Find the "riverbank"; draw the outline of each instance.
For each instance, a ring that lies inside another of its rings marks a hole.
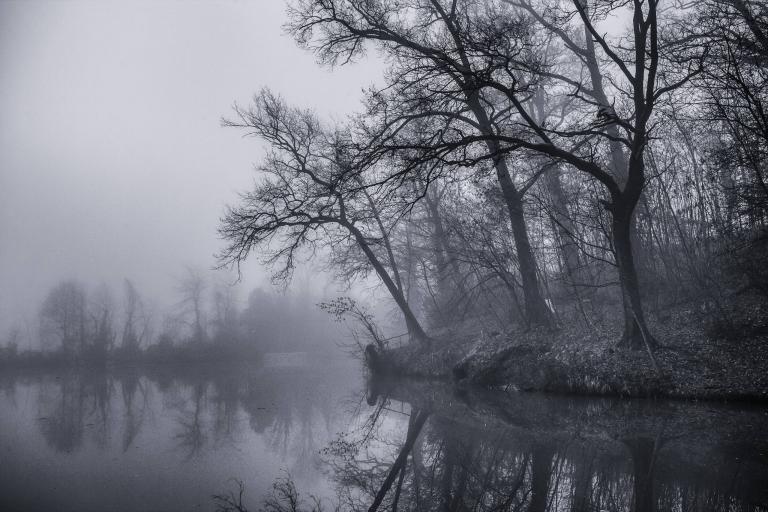
[[[408,346],[379,353],[373,364],[375,373],[394,374],[423,378],[453,380],[461,385],[470,384],[496,389],[633,397],[664,397],[692,399],[768,401],[768,311],[756,301],[745,300],[734,306],[731,318],[736,331],[715,329],[712,324],[702,320],[700,310],[695,306],[681,307],[668,311],[664,319],[651,317],[650,326],[661,345],[654,353],[658,366],[658,372],[646,352],[617,349],[615,345],[620,336],[619,323],[589,326],[575,323],[558,328],[452,336],[446,333],[427,346]]]

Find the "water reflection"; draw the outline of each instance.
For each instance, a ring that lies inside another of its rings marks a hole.
[[[87,429],[98,446],[104,446],[108,442],[113,389],[113,385],[103,372],[70,378],[66,377],[43,381],[39,389],[37,413],[37,420],[41,433],[49,446],[59,452],[70,452],[81,447]]]
[[[765,408],[677,402],[654,402],[457,391],[442,383],[374,381],[366,389],[353,370],[216,367],[138,368],[0,377],[0,510],[212,510],[211,495],[230,489],[232,477],[242,481],[246,490],[242,509],[261,510],[267,502],[276,511],[300,493],[305,506],[286,510],[303,510],[316,504],[309,496],[322,496],[326,508],[346,510],[481,511],[753,511],[768,510],[768,418]]]
[[[210,444],[216,449],[223,443],[233,443],[243,426],[238,420],[238,412],[245,411],[251,431],[265,436],[270,447],[280,456],[302,458],[316,454],[321,446],[314,432],[318,426],[329,429],[335,405],[328,403],[338,398],[320,376],[295,380],[297,375],[281,375],[269,372],[253,375],[242,373],[197,376],[185,375],[183,369],[176,372],[140,373],[136,370],[118,373],[94,372],[74,372],[54,377],[42,377],[37,383],[37,421],[39,429],[48,446],[58,452],[72,452],[81,448],[87,435],[99,446],[106,446],[113,429],[118,428],[122,433],[122,451],[128,450],[146,424],[146,419],[161,410],[167,415],[170,410],[175,423],[174,438],[178,450],[191,458]],[[6,395],[12,399],[16,396],[6,380]],[[161,397],[159,405],[156,394],[159,389]]]
[[[328,452],[328,463],[333,467],[343,509],[357,510],[425,510],[598,511],[626,511],[677,510],[681,511],[766,510],[768,503],[768,451],[765,433],[768,423],[764,409],[702,404],[567,398],[526,394],[513,396],[490,393],[451,394],[441,385],[376,382],[372,384],[368,402],[376,404],[372,416],[377,418],[352,434],[339,437]]]
[[[362,389],[358,369],[346,367],[341,371],[320,371],[309,368],[271,368],[224,365],[220,367],[132,368],[0,376],[0,456],[0,510],[168,510],[211,509],[211,495],[221,489],[232,478],[245,480],[255,501],[284,470],[319,493],[329,490],[327,481],[317,469],[319,453],[349,421],[344,412],[353,392]]]

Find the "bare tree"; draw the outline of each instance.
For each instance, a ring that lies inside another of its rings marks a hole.
[[[279,281],[290,278],[300,250],[306,249],[312,254],[325,249],[354,248],[363,254],[367,263],[382,281],[404,316],[409,332],[420,341],[428,339],[394,275],[377,253],[380,246],[377,236],[371,234],[371,198],[364,193],[359,172],[344,158],[337,134],[329,133],[310,112],[290,108],[279,98],[265,90],[255,98],[255,105],[249,110],[236,108],[237,121],[225,121],[226,125],[243,129],[267,142],[270,148],[266,161],[259,169],[267,176],[254,190],[243,195],[241,204],[235,208],[229,208],[219,231],[228,244],[220,256],[222,262],[239,264],[257,247],[263,251],[265,263],[281,265],[274,277]],[[374,220],[372,229],[380,229]]]
[[[106,284],[102,283],[92,295],[89,314],[92,324],[92,328],[89,334],[89,339],[91,358],[98,361],[102,362],[106,361],[109,353],[113,347],[116,336],[114,328],[114,302],[112,294]]]
[[[531,243],[525,216],[525,193],[541,174],[528,177],[515,168],[499,138],[509,128],[511,109],[497,103],[498,92],[483,88],[478,78],[492,69],[473,70],[474,59],[464,40],[463,28],[447,22],[449,14],[438,2],[409,2],[403,5],[380,2],[299,2],[292,12],[291,30],[301,44],[313,49],[323,62],[334,64],[351,60],[364,49],[366,41],[377,41],[392,58],[385,86],[369,93],[366,130],[369,141],[364,149],[375,157],[384,153],[397,152],[412,164],[397,172],[402,173],[435,161],[460,166],[471,166],[482,160],[490,161],[505,202],[520,271],[527,321],[535,325],[551,324],[551,313],[541,290],[534,250]],[[525,32],[519,19],[510,19],[508,28]],[[454,14],[465,7],[454,5],[447,10]],[[411,17],[404,13],[410,8],[422,14]],[[514,52],[513,47],[502,50]]]
[[[395,56],[397,65],[412,55],[415,62],[433,61],[433,73],[463,83],[468,109],[476,118],[467,122],[460,111],[450,114],[451,123],[442,131],[433,134],[431,145],[451,149],[479,142],[485,144],[496,165],[506,152],[537,153],[599,182],[605,194],[602,204],[611,217],[611,236],[624,302],[624,343],[634,348],[655,344],[646,324],[632,242],[635,209],[647,182],[645,152],[653,137],[655,108],[667,96],[700,72],[700,55],[677,58],[675,40],[660,33],[658,2],[596,2],[591,10],[580,0],[550,4],[506,1],[466,1],[413,0],[407,6],[379,1],[361,3],[341,0],[308,0],[298,2],[292,12],[291,31],[326,63],[345,63],[361,54],[370,40]],[[602,35],[598,21],[609,16],[623,16],[622,11],[632,19],[630,32],[615,38]],[[532,86],[546,90],[548,106],[562,110],[558,123],[548,122],[549,116],[536,116]],[[489,129],[494,125],[481,112],[505,112],[509,119],[502,130]],[[479,131],[456,138],[455,120],[478,125]],[[592,86],[599,80],[611,84],[611,99]],[[619,148],[623,151],[606,160],[603,155]],[[526,256],[518,243],[518,259]],[[559,51],[548,51],[556,41]]]
[[[192,333],[192,341],[201,342],[207,340],[207,334],[205,326],[204,311],[204,294],[207,284],[202,274],[198,271],[191,268],[186,268],[186,274],[179,282],[178,289],[182,297],[180,304],[184,309],[186,313],[191,313],[192,317],[191,325]]]
[[[214,339],[220,343],[231,343],[236,341],[238,335],[237,328],[237,321],[238,313],[236,287],[226,282],[216,282],[213,287],[213,325],[215,330]]]
[[[130,352],[134,352],[139,349],[141,342],[141,334],[138,330],[137,324],[143,309],[143,304],[140,296],[134,285],[129,279],[124,279],[124,315],[125,315],[121,337],[121,342],[122,348]]]
[[[40,312],[41,330],[44,336],[49,333],[60,345],[67,355],[73,356],[84,351],[87,335],[87,313],[86,292],[82,285],[71,279],[60,283],[50,291],[43,303]]]

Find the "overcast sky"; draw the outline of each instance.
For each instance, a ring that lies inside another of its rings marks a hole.
[[[130,277],[145,294],[165,301],[185,266],[210,268],[221,245],[215,230],[225,205],[237,201],[237,192],[249,187],[254,177],[251,165],[259,160],[260,146],[254,139],[243,139],[236,130],[220,128],[220,117],[229,115],[233,102],[245,103],[263,85],[283,94],[289,102],[315,108],[321,115],[340,119],[358,108],[361,88],[377,80],[378,68],[373,62],[334,70],[322,69],[282,31],[286,5],[278,0],[222,1],[0,1],[0,330],[19,320],[33,321],[38,305],[49,288],[61,279],[73,277],[92,285],[102,281],[118,286],[123,277]],[[265,273],[255,260],[244,268],[246,287],[264,283]]]

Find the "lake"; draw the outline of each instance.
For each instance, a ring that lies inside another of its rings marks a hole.
[[[25,375],[0,379],[0,510],[213,510],[211,495],[232,487],[232,478],[245,482],[249,504],[257,504],[262,493],[270,489],[276,478],[289,474],[301,488],[322,495],[328,494],[328,483],[319,467],[319,452],[355,415],[355,393],[363,389],[359,366],[314,369],[279,365],[257,368],[218,366],[209,368],[191,367],[73,371],[55,374]]]
[[[325,509],[430,510],[618,511],[623,510],[768,510],[768,409],[745,405],[566,397],[456,389],[444,383],[365,381],[358,363],[313,363],[313,358],[295,355],[267,358],[265,364],[126,368],[17,374],[0,377],[0,510],[225,510],[228,503],[211,497],[228,493],[238,502],[238,481],[243,485],[243,508],[283,510],[293,492],[300,498],[299,510],[311,510],[310,494],[318,498]]]

